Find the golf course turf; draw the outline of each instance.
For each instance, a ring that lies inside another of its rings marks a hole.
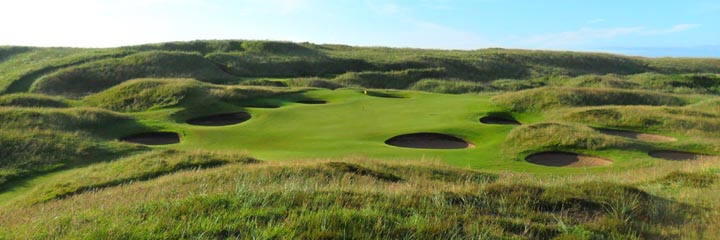
[[[680,59],[629,57],[614,54],[494,49],[459,51],[365,47],[264,41],[220,40],[164,43],[106,49],[0,47],[0,239],[391,239],[695,239],[720,235],[720,103],[720,61],[713,59]]]

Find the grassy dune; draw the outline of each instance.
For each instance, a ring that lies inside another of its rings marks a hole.
[[[366,47],[266,41],[216,40],[163,43],[103,49],[0,47],[0,239],[82,238],[87,239],[163,238],[316,239],[466,239],[695,239],[720,235],[720,183],[720,108],[720,59],[639,58],[608,54],[498,49],[459,51]],[[421,136],[449,135],[468,148],[434,149],[398,147],[387,140],[414,132]],[[564,167],[538,163],[525,158],[550,151],[607,159],[603,166]],[[175,132],[180,143],[152,146],[123,142],[120,138],[143,132]],[[198,117],[248,115],[249,119],[220,126],[193,125]],[[655,134],[669,141],[647,141],[636,134]],[[672,156],[689,156],[695,160],[673,160]]]
[[[7,237],[30,236],[34,237],[93,238],[178,238],[202,236],[208,238],[286,238],[319,239],[344,237],[353,238],[550,238],[589,239],[600,238],[633,239],[690,237],[713,233],[713,225],[702,225],[706,218],[717,218],[715,212],[704,218],[691,217],[702,211],[702,206],[695,206],[666,197],[673,194],[676,179],[692,179],[695,173],[684,170],[680,175],[669,168],[648,169],[642,180],[624,181],[612,176],[602,182],[594,181],[596,175],[552,180],[555,184],[537,185],[537,181],[546,181],[550,179],[510,173],[495,175],[453,168],[430,162],[396,163],[362,159],[345,159],[331,162],[317,160],[250,164],[232,164],[215,168],[191,170],[103,190],[89,191],[62,199],[30,206],[7,209],[0,212],[1,232]],[[74,173],[83,176],[106,166],[99,166]],[[392,173],[399,181],[387,181],[377,175]],[[354,166],[365,171],[348,171],[336,165]],[[710,184],[700,188],[705,191],[718,189],[716,184]],[[701,167],[686,165],[701,174],[708,172]],[[656,193],[654,185],[670,187]],[[694,186],[682,193],[694,192]],[[11,216],[25,216],[13,221]]]
[[[232,79],[232,76],[224,72],[212,63],[198,54],[191,53],[150,51],[135,54],[122,58],[97,61],[63,69],[41,78],[33,85],[32,91],[42,93],[58,95],[81,96],[100,91],[125,81],[136,78],[153,77],[197,78],[212,82]]]
[[[511,93],[507,93],[493,97],[493,102],[502,107],[507,108],[513,111],[539,111],[557,108],[579,106],[625,105],[675,106],[682,106],[690,103],[694,100],[691,96],[673,95],[653,92],[651,91],[639,91],[599,88],[540,88]]]

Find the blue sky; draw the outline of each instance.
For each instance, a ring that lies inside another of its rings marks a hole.
[[[309,0],[85,0],[68,1],[24,0],[0,2],[0,45],[107,47],[157,42],[205,39],[262,39],[355,45],[455,49],[475,49],[492,47],[615,52],[633,55],[654,56],[701,56],[720,57],[720,1],[700,0],[672,1],[618,0],[549,0],[541,1],[519,0],[477,0],[473,1],[431,0],[398,0],[392,1],[370,0],[337,0],[333,1]]]

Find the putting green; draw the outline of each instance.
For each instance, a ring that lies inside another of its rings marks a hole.
[[[514,156],[508,156],[502,152],[502,143],[515,125],[480,124],[479,119],[488,113],[501,111],[489,103],[490,95],[453,95],[406,91],[398,92],[406,98],[386,98],[369,95],[360,90],[345,89],[341,90],[314,90],[302,93],[301,97],[327,101],[327,104],[301,104],[288,99],[283,107],[275,108],[255,108],[225,107],[224,111],[246,111],[252,114],[252,118],[240,124],[225,126],[195,126],[179,121],[173,124],[162,124],[164,129],[181,132],[183,143],[165,146],[171,148],[219,150],[246,150],[253,156],[263,160],[285,160],[339,158],[356,156],[394,160],[438,160],[455,165],[480,169],[544,171],[556,172],[561,169],[534,165],[525,161],[517,161]],[[475,148],[459,149],[416,149],[391,146],[383,143],[388,139],[398,135],[421,132],[443,133],[464,139],[474,144]],[[624,153],[618,154],[613,153],[614,166],[623,166],[623,158],[631,158]],[[523,122],[539,121],[539,116],[524,116]],[[593,167],[597,169],[607,169],[610,167]]]

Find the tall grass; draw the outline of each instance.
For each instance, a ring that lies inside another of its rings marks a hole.
[[[720,121],[716,114],[686,108],[668,107],[636,106],[611,106],[607,107],[598,107],[578,108],[561,111],[560,118],[571,121],[606,127],[629,129],[643,129],[649,131],[660,131],[673,132],[685,135],[714,136],[720,131]]]
[[[632,142],[628,140],[613,136],[602,134],[589,127],[579,124],[552,122],[547,122],[528,125],[524,125],[514,129],[509,133],[504,142],[504,146],[503,151],[509,156],[515,156],[517,161],[527,156],[534,153],[546,151],[567,151],[574,152],[579,151],[600,150],[612,148],[626,149],[643,148],[642,144]]]
[[[0,129],[45,129],[71,132],[78,131],[82,131],[102,137],[114,137],[119,131],[142,128],[132,117],[125,115],[105,110],[94,108],[67,108],[63,109],[45,108],[6,108],[0,107]]]
[[[233,163],[252,163],[257,161],[244,154],[228,153],[212,153],[201,151],[186,152],[174,150],[159,150],[118,159],[111,162],[95,164],[87,168],[68,171],[48,185],[42,185],[32,190],[22,204],[30,204],[47,201],[52,199],[61,198],[91,190],[114,186],[135,181],[143,181],[185,169],[191,169],[213,167]]]
[[[423,91],[441,93],[455,94],[468,93],[474,93],[486,91],[490,89],[486,84],[475,82],[456,80],[434,79],[423,79],[417,82],[416,82],[409,87],[409,89]]]
[[[553,108],[581,106],[622,105],[643,105],[666,106],[682,106],[698,100],[691,97],[659,93],[649,91],[627,90],[596,88],[567,88],[545,87],[546,88],[533,89],[503,94],[493,97],[492,100],[495,104],[513,111],[540,111]]]
[[[154,110],[168,107],[172,107],[193,100],[203,102],[198,98],[207,98],[208,87],[195,80],[189,79],[137,79],[125,82],[97,94],[91,95],[85,98],[86,102],[91,105],[116,111],[134,112],[139,111]]]
[[[13,179],[50,171],[71,165],[84,164],[105,159],[109,155],[114,155],[132,150],[132,146],[120,144],[109,144],[99,143],[87,134],[79,132],[65,132],[53,130],[27,129],[0,129],[0,186]]]
[[[363,171],[390,173],[401,178],[401,182],[386,181],[371,174],[361,174],[355,171],[339,171],[334,166],[338,161],[309,161],[264,163],[248,165],[228,165],[218,168],[181,172],[147,181],[142,181],[97,191],[89,191],[59,200],[0,211],[0,230],[8,237],[18,236],[80,238],[181,238],[196,237],[219,238],[290,238],[313,239],[338,238],[397,238],[444,239],[481,237],[492,238],[540,238],[588,236],[594,238],[677,238],[692,221],[690,214],[696,214],[699,209],[647,193],[635,187],[609,182],[565,183],[555,186],[495,182],[497,177],[480,182],[463,180],[468,178],[435,178],[437,170],[454,177],[468,172],[440,165],[423,163],[393,163],[346,159],[339,162],[367,169]],[[74,174],[98,176],[90,170],[109,169],[111,163],[79,171]],[[16,220],[11,216],[27,216]],[[50,189],[63,189],[58,186]]]
[[[69,107],[70,103],[66,100],[60,97],[49,96],[38,94],[19,93],[17,94],[0,95],[0,106],[19,107],[43,107],[62,108]]]
[[[182,78],[195,78],[210,82],[230,80],[234,77],[226,73],[200,55],[195,53],[169,52],[142,52],[118,59],[111,59],[93,62],[60,70],[38,80],[33,86],[32,91],[42,93],[56,95],[83,96],[106,89],[125,81],[136,78],[151,77]]]
[[[130,54],[131,52],[115,49],[99,49],[95,50],[87,49],[65,48],[31,48],[10,56],[5,57],[0,64],[0,93],[4,93],[27,92],[36,79],[59,69],[94,61],[109,58],[120,57]]]
[[[428,69],[411,69],[399,71],[381,72],[374,71],[368,72],[350,72],[337,76],[332,80],[344,85],[368,88],[404,89],[409,87],[413,83],[425,78],[430,78],[443,77],[445,74],[445,70],[441,68],[432,68]]]

